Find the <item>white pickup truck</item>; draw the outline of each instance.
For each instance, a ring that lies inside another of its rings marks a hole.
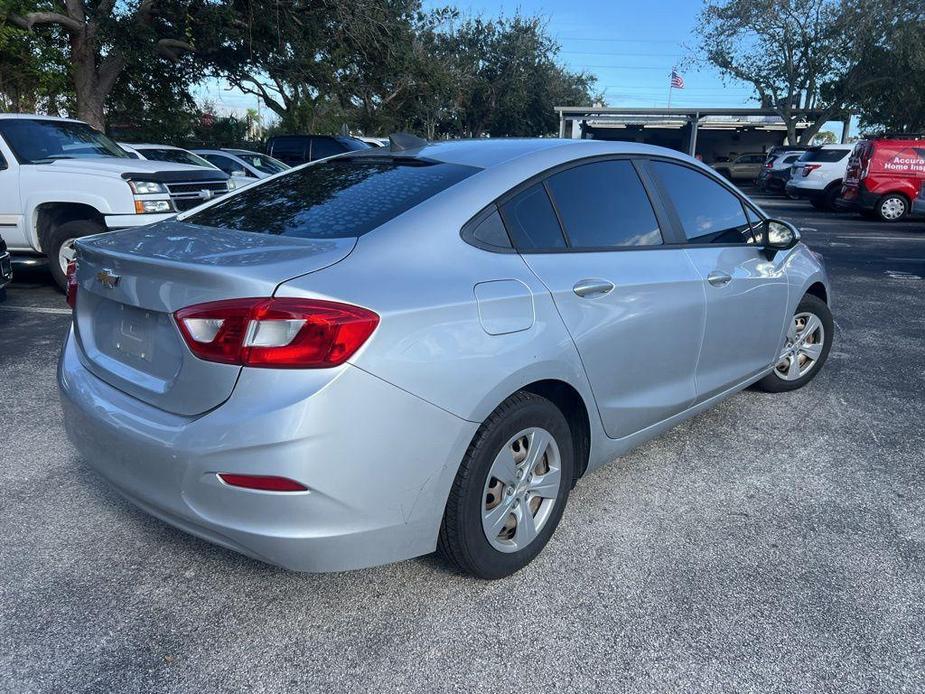
[[[73,243],[76,238],[104,231],[155,223],[227,192],[232,186],[226,173],[216,169],[132,158],[112,140],[80,121],[35,115],[0,113],[0,235],[15,258],[47,256],[54,279],[63,287],[67,264],[74,256]]]

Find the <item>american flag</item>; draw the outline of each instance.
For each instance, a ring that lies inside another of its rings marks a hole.
[[[671,82],[670,84],[671,88],[682,89],[684,88],[684,82],[683,77],[679,74],[673,69],[671,72]]]

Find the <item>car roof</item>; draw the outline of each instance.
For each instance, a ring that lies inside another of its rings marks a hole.
[[[237,155],[245,154],[246,155],[263,154],[255,151],[233,148],[224,148],[220,150],[220,151]]]
[[[117,144],[123,145],[123,144],[140,150],[149,149],[158,149],[181,150],[184,148],[164,144],[142,143],[138,144],[134,143],[120,143]]]
[[[0,119],[46,120],[51,121],[67,122],[85,124],[84,122],[76,119],[62,117],[23,113],[0,113]]]
[[[388,147],[368,149],[340,156],[365,157],[377,157],[395,155],[433,160],[488,169],[516,160],[539,157],[559,149],[557,159],[567,160],[600,155],[661,155],[695,161],[681,152],[652,145],[631,142],[548,138],[484,138],[478,139],[431,142],[418,148],[395,152]]]

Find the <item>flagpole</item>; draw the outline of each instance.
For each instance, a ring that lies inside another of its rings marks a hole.
[[[668,107],[670,110],[673,84],[673,77],[675,69],[673,66],[669,79]]]

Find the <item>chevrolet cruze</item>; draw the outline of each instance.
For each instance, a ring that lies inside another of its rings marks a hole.
[[[572,487],[583,474],[750,385],[772,392],[798,389],[819,374],[834,337],[826,270],[790,224],[772,219],[704,164],[670,150],[628,143],[556,140],[491,140],[429,144],[404,136],[389,147],[351,153],[294,169],[159,224],[81,239],[68,281],[74,321],[60,360],[59,381],[68,433],[81,456],[129,500],[172,525],[263,561],[302,571],[344,570],[400,560],[440,550],[463,570],[484,578],[501,578],[523,567],[542,550],[560,521]]]

